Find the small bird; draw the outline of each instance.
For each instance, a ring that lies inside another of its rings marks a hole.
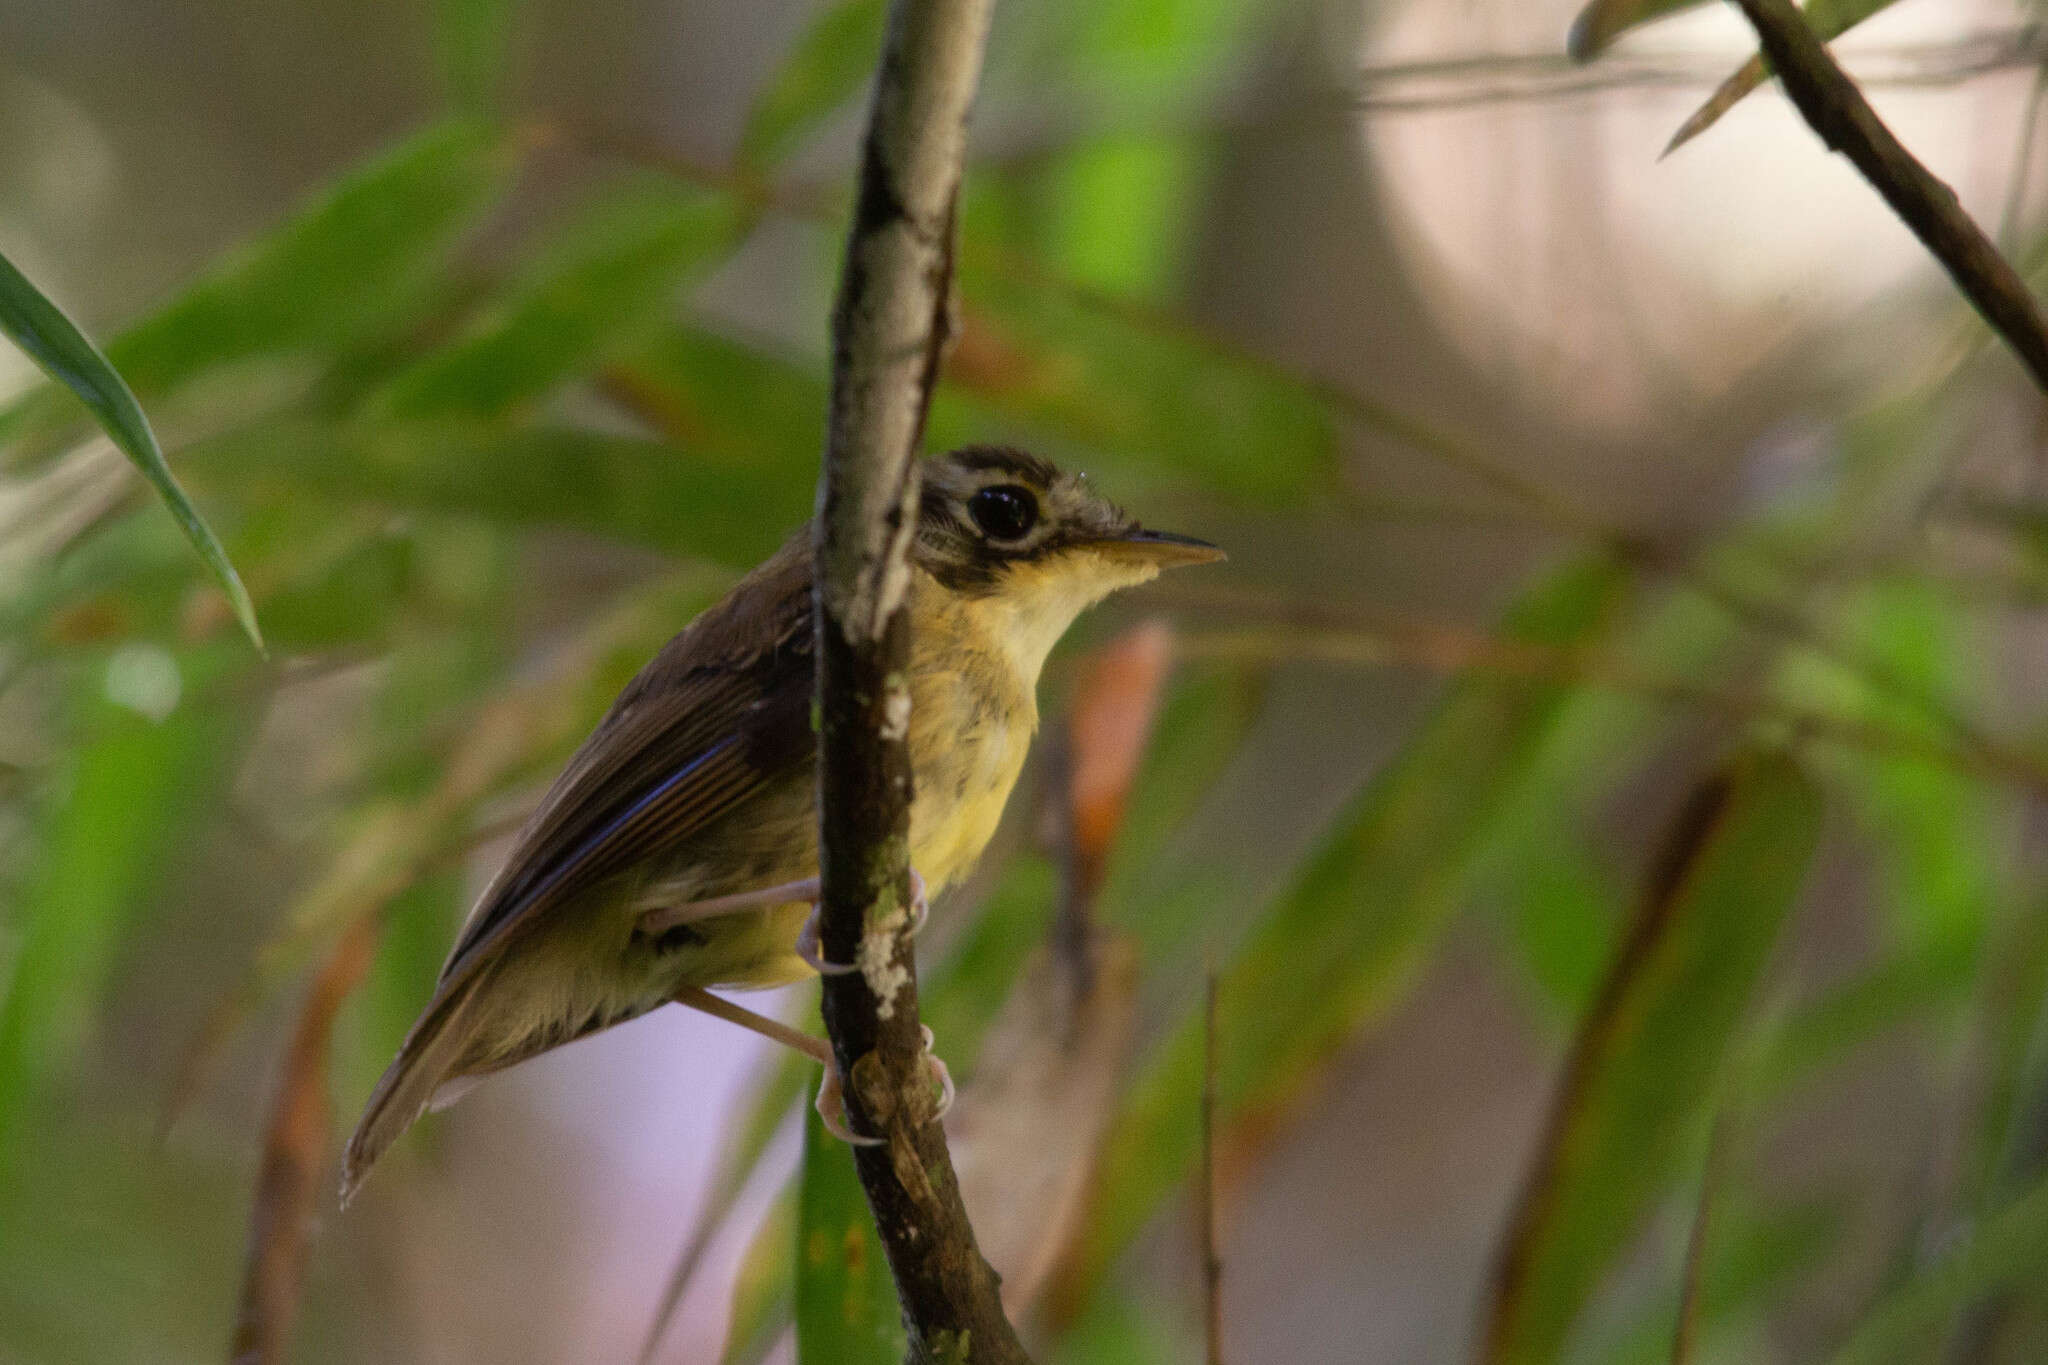
[[[463,926],[432,997],[375,1089],[343,1158],[344,1203],[380,1155],[429,1107],[442,1107],[480,1077],[674,1001],[753,1030],[826,1064],[818,1105],[833,1130],[847,1139],[828,1045],[711,993],[711,987],[764,988],[843,967],[820,961],[816,946],[817,848],[811,535],[805,527],[668,643],[630,682],[548,791]],[[1147,530],[1077,477],[1017,448],[975,445],[924,462],[917,528],[910,550],[911,862],[919,903],[965,875],[993,834],[1037,726],[1036,684],[1049,651],[1082,610],[1114,591],[1150,580],[1166,567],[1218,560],[1223,553],[1203,540]]]

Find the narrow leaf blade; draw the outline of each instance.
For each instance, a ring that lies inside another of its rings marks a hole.
[[[0,328],[47,373],[78,397],[106,433],[154,487],[229,600],[238,621],[259,652],[264,648],[250,596],[221,544],[172,473],[155,436],[133,393],[96,345],[4,256],[0,256]]]
[[[1701,6],[1708,0],[1591,0],[1574,19],[1567,38],[1567,52],[1574,61],[1584,62],[1595,59],[1625,31],[1681,11]]]
[[[432,294],[454,245],[509,185],[518,150],[500,131],[480,121],[458,120],[433,126],[357,167],[275,229],[221,260],[171,303],[111,340],[106,354],[137,393],[154,400],[223,365],[265,355],[336,352],[402,325],[422,299]],[[74,416],[47,391],[36,389],[0,412],[0,440],[45,439],[68,430]]]
[[[15,1140],[22,1105],[69,1065],[112,967],[114,950],[129,922],[148,903],[197,813],[218,789],[238,752],[231,738],[242,717],[218,708],[183,705],[159,723],[93,701],[87,707],[98,733],[80,747],[62,793],[38,822],[38,863],[8,911],[14,950],[0,967],[0,1164]]]
[[[2048,1179],[2043,1179],[1985,1221],[1937,1263],[1883,1299],[1863,1319],[1846,1344],[1832,1357],[1831,1365],[1886,1365],[1890,1362],[1927,1358],[1956,1309],[1973,1297],[2013,1288],[2037,1289],[2048,1266]]]
[[[904,1358],[905,1340],[894,1284],[846,1143],[829,1136],[815,1112],[807,1108],[802,1169],[800,1174],[795,1302],[798,1365],[895,1365]]]
[[[1224,999],[1257,1005],[1225,1009],[1218,1072],[1221,1112],[1227,1126],[1266,1125],[1308,1086],[1345,1040],[1397,1002],[1460,899],[1467,874],[1570,693],[1563,685],[1475,676],[1459,682],[1398,756],[1368,781],[1226,971]],[[1103,1192],[1068,1282],[1089,1285],[1193,1168],[1200,1147],[1196,1118],[1204,1068],[1201,1020],[1190,1016],[1156,1049],[1107,1139],[1099,1187]],[[1603,628],[1625,594],[1626,576],[1608,561],[1593,560],[1569,566],[1537,586],[1509,615],[1510,636],[1559,645],[1586,639]]]
[[[1579,1030],[1545,1137],[1500,1256],[1481,1365],[1531,1365],[1555,1360],[1588,1297],[1667,1179],[1695,1125],[1817,844],[1822,803],[1818,790],[1792,761],[1778,753],[1745,756],[1700,786],[1675,824],[1627,938]]]
[[[835,0],[815,19],[754,102],[739,144],[739,159],[743,165],[757,170],[770,168],[869,81],[881,45],[886,9],[881,0]]]
[[[435,48],[440,77],[449,97],[460,107],[486,112],[497,104],[505,81],[507,61],[522,0],[436,0],[433,9]]]
[[[1773,73],[1764,57],[1757,53],[1732,73],[1680,127],[1664,149],[1667,156],[1712,126],[1736,104],[1764,83]],[[1824,43],[1830,41],[1891,5],[1896,0],[1811,0],[1805,11],[1808,23]]]
[[[427,356],[396,377],[373,405],[379,413],[408,418],[450,415],[493,419],[543,398],[560,383],[585,374],[634,343],[670,309],[681,285],[722,256],[744,227],[745,214],[733,200],[660,181],[634,183],[588,209],[511,298],[496,304],[452,344]]]

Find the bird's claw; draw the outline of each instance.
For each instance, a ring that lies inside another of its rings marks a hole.
[[[929,920],[930,909],[926,883],[921,873],[913,865],[908,872],[911,894],[911,921],[908,932],[914,937],[921,932]]]
[[[836,1062],[827,1062],[815,1101],[815,1108],[827,1133],[851,1145],[864,1147],[882,1145],[887,1139],[856,1134],[848,1127],[843,1082]],[[934,1036],[929,1026],[921,1026],[925,1062],[941,1092],[930,1117],[931,1122],[941,1121],[950,1111],[958,1094],[946,1063],[933,1052]]]
[[[856,964],[830,962],[824,959],[820,934],[821,903],[815,901],[799,935],[795,951],[800,960],[821,976],[845,975],[859,969]],[[911,919],[909,933],[914,936],[922,931],[928,921],[930,913],[926,882],[922,875],[913,866],[909,871],[911,894]]]
[[[814,1106],[825,1129],[830,1135],[852,1146],[863,1147],[883,1145],[887,1139],[855,1134],[847,1124],[843,1083],[836,1062],[826,1062]]]
[[[824,959],[820,934],[820,903],[814,902],[797,940],[795,951],[798,958],[821,976],[836,976],[848,974],[858,970],[857,964],[828,962]]]
[[[920,1025],[924,1049],[924,1059],[933,1072],[941,1092],[931,1117],[934,1122],[941,1120],[951,1111],[957,1095],[955,1084],[945,1063],[934,1052],[935,1038],[930,1026]]]

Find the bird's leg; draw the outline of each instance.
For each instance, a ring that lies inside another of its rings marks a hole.
[[[680,986],[672,997],[675,1002],[746,1029],[788,1047],[820,1063],[825,1073],[815,1101],[818,1114],[828,1132],[853,1146],[880,1145],[885,1139],[854,1134],[846,1124],[843,1086],[834,1054],[828,1042],[724,999],[700,987]]]
[[[816,903],[820,893],[819,878],[810,877],[765,888],[650,910],[640,916],[639,929],[650,937],[655,937],[676,926],[731,913],[795,902]]]
[[[813,908],[800,933],[796,948],[797,956],[821,975],[842,975],[857,970],[856,964],[827,962],[823,958],[819,932],[820,905],[814,896],[812,903]],[[929,906],[925,879],[914,867],[909,870],[912,899],[910,932],[914,935],[922,930],[929,917]]]
[[[833,1050],[827,1041],[748,1009],[700,987],[680,986],[671,999],[679,1004],[736,1025],[788,1047],[820,1063],[825,1072],[814,1105],[828,1133],[854,1146],[873,1146],[886,1141],[882,1138],[854,1134],[846,1124],[843,1084]],[[952,1108],[956,1088],[943,1061],[931,1053],[934,1038],[929,1027],[922,1028],[927,1061],[942,1092],[933,1116],[935,1122]]]

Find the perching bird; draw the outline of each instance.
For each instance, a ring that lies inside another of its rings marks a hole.
[[[448,1101],[469,1081],[674,1001],[740,1024],[826,1062],[821,1112],[831,1105],[831,1054],[823,1042],[708,993],[710,987],[774,987],[819,969],[812,928],[817,870],[811,537],[803,530],[680,633],[631,681],[552,786],[466,921],[430,1001],[377,1086],[343,1158],[344,1201],[378,1157],[431,1104]],[[972,446],[925,462],[911,577],[911,866],[931,895],[965,875],[993,833],[1037,726],[1036,686],[1045,656],[1081,611],[1113,591],[1150,580],[1164,567],[1221,558],[1206,542],[1146,530],[1077,477],[1016,449]]]

